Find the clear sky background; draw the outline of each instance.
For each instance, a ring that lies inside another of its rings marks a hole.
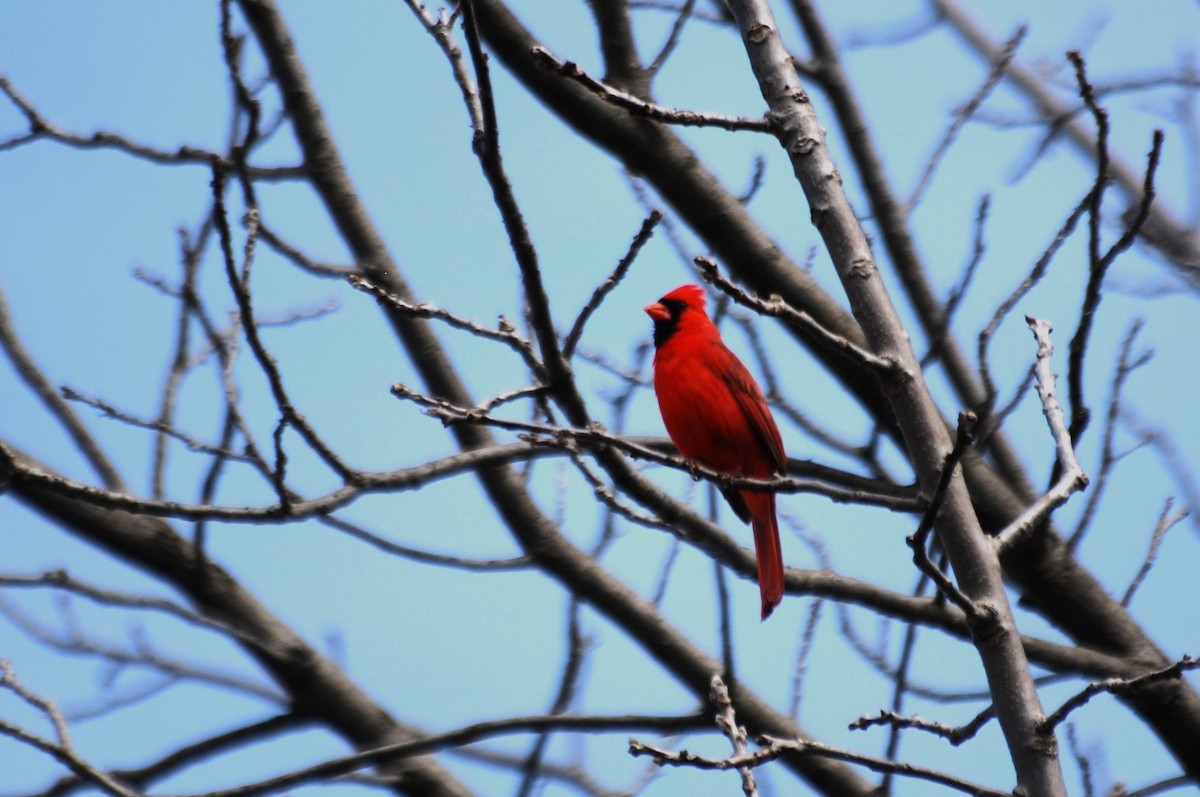
[[[225,528],[215,525],[211,553],[309,641],[330,653],[397,717],[432,730],[546,709],[562,667],[565,595],[537,573],[473,575],[378,555],[361,544],[311,524]],[[180,228],[195,231],[209,200],[209,174],[202,166],[160,167],[112,151],[81,151],[40,143],[0,153],[0,283],[27,348],[51,379],[140,416],[154,413],[171,349],[176,306],[131,275],[135,269],[177,280]],[[517,271],[470,145],[470,126],[442,55],[402,2],[287,2],[284,12],[357,187],[417,296],[484,323],[521,315]],[[216,3],[88,2],[0,2],[0,72],[54,124],[81,135],[105,129],[169,151],[183,144],[221,150],[228,132],[228,85],[219,50]],[[128,711],[87,720],[103,698],[155,687],[154,674],[49,653],[18,628],[23,616],[60,629],[64,610],[48,592],[2,590],[0,648],[26,685],[80,716],[73,728],[82,752],[109,766],[133,766],[191,738],[271,713],[274,688],[233,648],[167,620],[70,603],[80,625],[121,647],[141,638],[156,651],[217,670],[263,691],[259,699],[192,684],[174,685]],[[1020,282],[1092,181],[1091,168],[1060,141],[1033,162],[1042,135],[1024,101],[1003,85],[984,106],[993,124],[971,123],[945,159],[912,219],[917,243],[941,291],[951,290],[971,252],[974,216],[983,193],[992,197],[986,256],[956,325],[967,350],[1001,298]],[[307,278],[264,250],[254,273],[255,305],[264,318],[336,303],[320,319],[264,334],[303,413],[358,466],[385,471],[452,452],[453,442],[439,424],[388,395],[392,382],[416,383],[372,301],[336,281]],[[618,165],[575,137],[495,68],[502,148],[564,328],[623,253],[645,214]],[[1102,416],[1116,353],[1134,318],[1146,319],[1137,347],[1156,352],[1128,387],[1130,408],[1171,433],[1186,469],[1200,468],[1194,335],[1198,301],[1152,253],[1137,248],[1117,262],[1098,318],[1087,373],[1092,410]],[[998,40],[1029,24],[1020,60],[1052,72],[1065,97],[1074,96],[1066,49],[1083,49],[1095,80],[1152,76],[1195,61],[1200,13],[1196,2],[1059,2],[966,3]],[[943,28],[898,45],[848,50],[846,59],[892,181],[903,197],[914,187],[953,113],[982,83],[986,70]],[[413,493],[363,501],[346,515],[412,547],[478,558],[515,556],[518,552],[471,480],[461,477]],[[1079,556],[1118,594],[1137,570],[1166,496],[1192,500],[1153,449],[1128,457]],[[798,530],[822,538],[837,569],[906,592],[916,580],[903,539],[912,520],[798,495],[780,503]],[[798,261],[820,245],[786,161],[770,137],[687,129],[682,134],[734,190],[749,184],[756,155],[767,159],[766,180],[751,209]],[[846,722],[887,705],[889,692],[838,638],[836,614],[827,607],[803,699],[800,721],[829,742],[877,753],[884,737],[845,731]],[[760,115],[763,106],[736,37],[696,21],[655,87],[664,104],[731,114]],[[1197,165],[1174,118],[1181,92],[1167,89],[1109,95],[1114,150],[1140,171],[1155,126],[1169,130],[1157,186],[1164,202],[1195,222]],[[138,572],[112,562],[0,495],[0,574],[61,568],[113,589],[166,594]],[[1061,375],[1083,292],[1084,237],[1076,234],[1037,290],[1018,306],[993,343],[997,378],[1009,398],[1036,351],[1021,314],[1052,319]],[[582,346],[629,367],[651,331],[640,307],[693,275],[661,231],[589,327]],[[1188,521],[1169,534],[1151,578],[1134,601],[1135,613],[1171,656],[1197,652],[1197,525]],[[590,612],[585,623],[596,639],[579,711],[690,711],[694,702],[663,675],[628,678],[638,653]],[[1100,699],[1079,715],[1081,743],[1101,761],[1097,783],[1143,784],[1176,771],[1143,728],[1112,700]],[[155,790],[181,794],[235,784],[346,751],[340,740],[311,731],[185,772]],[[740,623],[743,677],[776,704],[786,706],[807,600],[788,600],[769,624]],[[63,434],[5,364],[0,364],[0,436],[80,481],[95,479]],[[347,255],[312,193],[286,182],[260,187],[266,223],[315,259],[345,264]],[[864,420],[805,356],[764,323],[766,341],[786,352],[783,391],[816,420],[851,440],[865,440]],[[532,0],[512,6],[554,52],[598,74],[599,59],[584,2]],[[681,555],[664,603],[666,614],[715,652],[711,564],[690,550]],[[903,753],[1005,788],[1011,772],[993,730],[948,756],[938,741],[907,736]],[[520,385],[520,363],[471,337],[438,330],[480,398]],[[582,546],[598,536],[595,501],[577,481],[560,494],[563,465],[536,467],[537,492]],[[860,1],[823,4],[838,35],[874,36],[925,15],[925,3]],[[670,546],[653,532],[630,526],[605,563],[651,594]],[[80,408],[136,490],[148,490],[151,437]],[[0,794],[29,793],[58,772],[46,758],[0,738]],[[1036,479],[1049,474],[1054,452],[1034,395],[1013,416],[1013,437]],[[918,660],[939,660],[939,685],[978,690],[983,683],[974,654],[929,638]],[[217,427],[215,381],[208,372],[186,382],[179,425],[208,439]],[[587,754],[614,788],[635,778],[644,764],[623,758],[620,734],[590,742]],[[244,357],[244,405],[265,442],[275,419],[268,391]],[[205,459],[177,448],[172,458],[172,497],[190,502]],[[234,506],[269,503],[270,487],[248,476],[226,480],[218,498]],[[621,384],[599,368],[579,367],[599,419],[612,421],[605,402]],[[511,793],[511,777],[447,759],[480,794]],[[643,389],[631,404],[627,432],[662,434],[653,397]],[[715,776],[673,771],[659,777],[646,794],[692,794]],[[217,262],[209,256],[202,287],[213,308],[234,309]],[[301,456],[292,471],[297,488],[316,493],[333,487],[329,475]],[[672,16],[641,11],[644,54],[657,50]],[[257,158],[259,163],[295,164],[296,147],[285,129]],[[783,542],[789,565],[820,565],[795,528]],[[864,613],[859,633],[893,651],[899,638]],[[10,103],[0,103],[0,141],[21,133],[25,120]],[[735,580],[734,613],[754,617],[758,590]],[[0,694],[0,718],[38,725],[30,710]],[[789,453],[840,464],[788,429]],[[951,723],[968,720],[975,708],[951,704],[921,709]],[[1099,417],[1080,452],[1090,473],[1099,458]],[[840,297],[827,255],[817,250],[813,272]],[[766,774],[778,794],[797,793],[789,776]],[[1079,495],[1059,515],[1070,530],[1084,502]],[[830,141],[845,176],[852,173],[841,140]],[[686,490],[685,476],[654,470],[663,483]],[[1050,707],[1079,686],[1048,687]],[[679,229],[687,255],[704,252],[693,236]],[[528,743],[501,740],[494,747],[521,753]],[[270,90],[263,96],[268,119],[280,105]],[[1114,216],[1126,205],[1116,192],[1107,205]],[[261,58],[250,52],[248,74],[260,74]],[[730,344],[744,353],[745,337],[730,331]]]

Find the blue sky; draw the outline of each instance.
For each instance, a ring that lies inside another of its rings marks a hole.
[[[331,652],[382,704],[405,720],[435,730],[548,707],[562,666],[565,596],[536,573],[470,575],[382,556],[318,526],[214,527],[212,553],[308,641]],[[139,415],[153,414],[172,345],[175,305],[131,276],[134,269],[177,279],[180,229],[196,230],[210,195],[203,166],[159,167],[111,151],[82,152],[45,142],[0,153],[0,280],[19,332],[50,379]],[[519,282],[498,217],[470,149],[470,126],[442,56],[403,3],[362,2],[334,14],[326,3],[287,3],[285,13],[357,188],[418,296],[484,323],[520,316]],[[227,81],[220,59],[216,4],[136,2],[116,4],[7,3],[0,33],[0,71],[55,124],[79,134],[105,129],[165,149],[222,146],[228,128]],[[415,381],[372,302],[339,282],[308,278],[263,250],[254,274],[255,307],[266,317],[337,301],[339,309],[315,321],[263,333],[302,412],[360,468],[394,469],[453,451],[441,425],[389,395],[391,383]],[[1091,182],[1089,167],[1061,143],[1025,170],[1039,131],[971,124],[950,152],[913,219],[914,237],[941,291],[949,291],[971,251],[975,211],[982,193],[992,195],[986,257],[958,319],[967,350],[997,302],[1021,280]],[[563,328],[621,256],[644,216],[619,166],[576,138],[496,68],[502,147]],[[1094,411],[1102,413],[1117,349],[1134,317],[1146,318],[1138,344],[1156,353],[1127,388],[1138,414],[1170,430],[1189,468],[1200,467],[1194,409],[1200,379],[1185,330],[1195,327],[1196,296],[1172,290],[1148,300],[1135,292],[1170,287],[1170,272],[1151,253],[1136,249],[1118,262],[1094,332],[1087,385]],[[1000,40],[1027,22],[1021,60],[1049,70],[1072,97],[1064,49],[1082,48],[1096,80],[1170,70],[1195,47],[1200,20],[1195,2],[1156,3],[973,3],[971,8]],[[941,30],[900,46],[849,52],[846,57],[892,180],[902,196],[912,189],[956,106],[973,94],[986,69]],[[269,700],[184,684],[124,712],[74,725],[80,749],[109,766],[134,766],[179,743],[272,712]],[[481,558],[519,553],[470,480],[456,478],[413,493],[364,500],[345,515],[412,547]],[[1138,567],[1164,499],[1181,493],[1152,450],[1127,458],[1079,555],[1118,595]],[[907,591],[915,580],[903,540],[912,520],[798,495],[781,504],[805,531],[823,538],[838,570]],[[833,607],[826,605],[800,717],[821,739],[877,753],[884,737],[846,732],[846,722],[887,704],[890,693],[840,639]],[[687,129],[681,133],[734,190],[749,183],[755,155],[768,159],[765,184],[751,206],[769,232],[799,261],[818,243],[801,195],[771,138]],[[695,22],[655,89],[665,105],[755,115],[763,108],[736,40],[715,27]],[[164,594],[158,585],[51,528],[11,500],[0,500],[0,573],[30,573],[58,567],[112,589]],[[591,611],[585,628],[595,639],[579,710],[689,712],[693,701]],[[994,368],[1009,397],[1036,350],[1021,313],[1052,319],[1061,375],[1082,292],[1083,238],[1077,235],[996,337]],[[661,231],[589,326],[582,346],[628,365],[650,333],[641,306],[692,276]],[[151,684],[153,676],[50,655],[0,617],[0,650],[28,686],[72,709],[91,707],[106,676],[117,694]],[[1156,125],[1168,127],[1158,190],[1180,215],[1193,214],[1185,140],[1167,119],[1179,94],[1166,91],[1109,97],[1115,150],[1139,166]],[[1185,523],[1168,536],[1153,575],[1134,601],[1135,613],[1172,656],[1195,651],[1195,631],[1171,609],[1196,599],[1197,527]],[[136,627],[158,649],[272,688],[231,646],[162,618],[131,615],[72,601],[81,622],[104,638],[126,643]],[[776,704],[786,706],[808,599],[790,599],[768,625],[743,621],[737,630],[743,678]],[[1080,739],[1097,750],[1108,776],[1136,785],[1174,772],[1138,722],[1109,700],[1080,712]],[[161,785],[163,792],[191,792],[239,782],[344,751],[338,739],[310,731],[191,771]],[[6,364],[0,366],[0,435],[81,481],[95,478]],[[783,392],[813,418],[855,441],[867,434],[859,411],[769,324],[759,324],[771,347],[787,354]],[[261,188],[265,221],[315,258],[346,264],[347,254],[312,193],[286,183]],[[585,3],[514,2],[520,17],[556,52],[594,71],[599,62]],[[692,550],[677,561],[663,611],[715,651],[711,563]],[[535,492],[583,547],[596,541],[598,513],[589,493],[560,463],[534,467]],[[438,333],[480,398],[518,386],[522,377],[517,358],[443,327]],[[993,730],[949,756],[937,741],[908,736],[903,753],[1003,787],[1008,773]],[[669,546],[663,534],[626,526],[603,562],[643,593],[653,592]],[[79,410],[138,491],[148,489],[151,436]],[[919,657],[943,684],[975,690],[982,682],[974,655],[925,633]],[[1028,396],[1012,419],[1014,439],[1036,479],[1048,475],[1054,452],[1036,400]],[[878,30],[922,12],[923,4],[852,2],[826,10],[835,32]],[[208,439],[217,427],[216,382],[207,370],[188,377],[180,407],[180,426]],[[0,738],[0,757],[22,765],[0,782],[0,793],[32,791],[55,775],[47,760]],[[621,735],[587,742],[586,758],[614,787],[632,781],[644,766],[624,758]],[[239,378],[260,441],[268,441],[275,414],[261,378],[244,355]],[[190,502],[204,459],[173,450],[170,493]],[[580,378],[602,422],[619,382],[598,368],[579,366]],[[218,498],[236,505],[269,502],[270,487],[247,476],[225,481]],[[450,757],[467,784],[484,794],[512,791],[511,779]],[[1,597],[53,626],[60,615],[49,593],[0,593]],[[642,389],[630,407],[629,433],[662,433],[651,395]],[[234,305],[212,254],[201,277],[204,296],[223,315]],[[1020,121],[1031,116],[1019,96],[1002,86],[985,105],[992,117]],[[334,486],[328,474],[298,454],[292,472],[297,488],[318,493]],[[659,777],[646,794],[683,794],[712,778],[674,770]],[[644,53],[655,51],[671,18],[640,12]],[[260,163],[293,164],[297,150],[285,129],[260,156]],[[899,635],[858,612],[859,632],[894,652]],[[799,534],[785,533],[785,559],[794,567],[818,564]],[[734,612],[753,617],[757,589],[734,580]],[[793,455],[834,461],[793,430],[784,430]],[[23,130],[21,114],[0,103],[0,140]],[[0,695],[0,718],[38,725],[26,708]],[[1098,421],[1079,452],[1090,472],[1100,455]],[[965,721],[973,707],[921,706],[948,722]],[[840,297],[827,256],[817,251],[813,271]],[[653,470],[663,484],[689,490],[686,476]],[[1084,502],[1078,495],[1060,516],[1068,530]],[[1078,685],[1046,689],[1046,705],[1053,706]],[[527,741],[500,740],[492,746],[523,753]],[[680,231],[689,255],[703,252],[693,235]],[[745,353],[745,339],[730,330],[730,345]],[[1024,615],[1030,633],[1054,635]],[[766,773],[783,794],[792,781]],[[841,140],[833,150],[850,176]],[[847,190],[864,206],[852,175]]]

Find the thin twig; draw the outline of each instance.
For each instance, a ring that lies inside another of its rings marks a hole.
[[[1011,797],[1011,792],[992,789],[948,774],[942,771],[867,755],[809,740],[780,740],[765,736],[758,739],[763,748],[757,752],[721,759],[706,758],[684,751],[675,753],[653,746],[631,741],[630,755],[651,757],[655,764],[690,767],[705,770],[724,770],[761,766],[788,754],[813,755],[856,764],[877,772],[892,772],[916,779],[937,783],[977,797]]]
[[[25,117],[29,127],[28,132],[0,141],[0,152],[48,139],[76,149],[112,149],[142,160],[165,165],[187,165],[210,166],[214,161],[227,170],[235,165],[229,158],[216,152],[189,145],[183,145],[172,151],[147,145],[109,131],[100,130],[89,134],[79,134],[68,131],[49,121],[16,89],[8,78],[0,75],[0,89]],[[256,180],[277,181],[307,179],[308,171],[303,165],[293,166],[247,166],[248,174]]]
[[[1058,478],[1052,487],[995,536],[995,543],[1001,550],[1020,537],[1031,532],[1074,493],[1087,487],[1089,479],[1078,463],[1070,435],[1066,426],[1065,416],[1056,394],[1056,380],[1050,360],[1054,348],[1050,336],[1052,325],[1047,321],[1026,315],[1026,321],[1037,342],[1036,367],[1037,390],[1042,402],[1043,412],[1055,443]]]
[[[471,123],[474,140],[478,140],[483,134],[484,124],[483,111],[477,86],[472,79],[461,50],[453,38],[453,27],[459,15],[459,8],[452,13],[443,8],[436,19],[418,0],[405,0],[405,2],[422,23],[433,38],[450,64],[453,78],[459,89]]]
[[[325,277],[345,278],[358,271],[354,266],[337,265],[318,261],[309,257],[286,241],[270,227],[260,220],[258,227],[260,240],[286,259],[311,275]]]
[[[810,604],[804,623],[800,632],[800,640],[792,680],[792,693],[788,714],[794,720],[799,721],[803,692],[816,637],[819,622],[825,602],[821,597],[814,597]]]
[[[225,207],[224,190],[227,171],[218,163],[214,161],[212,186],[213,216],[219,236],[227,280],[236,300],[246,339],[268,383],[280,414],[274,433],[275,461],[272,471],[273,482],[281,505],[286,506],[290,501],[289,492],[285,485],[287,456],[282,445],[282,434],[287,427],[294,428],[309,446],[335,473],[348,481],[353,470],[326,444],[292,403],[283,383],[283,379],[275,359],[267,350],[259,335],[248,282],[249,270],[253,257],[253,247],[256,236],[252,229],[246,239],[240,275],[238,271],[232,247],[232,236]]]
[[[254,797],[288,790],[304,784],[321,782],[371,766],[471,744],[499,735],[561,731],[616,732],[638,729],[665,732],[696,730],[709,726],[710,718],[706,713],[677,716],[626,715],[622,716],[589,716],[571,715],[518,717],[477,723],[444,733],[430,734],[418,739],[396,743],[332,759],[269,779],[228,789],[206,792],[194,797]]]
[[[717,726],[730,742],[734,757],[744,757],[748,754],[747,733],[746,729],[738,724],[733,704],[727,687],[719,675],[713,675],[710,687],[710,699],[716,710],[714,721]],[[742,790],[745,797],[757,797],[758,793],[753,771],[750,767],[740,767],[738,770],[741,778]]]
[[[570,359],[583,332],[585,324],[607,295],[618,285],[630,268],[641,249],[650,238],[654,230],[663,219],[661,211],[653,210],[643,222],[640,229],[631,242],[627,251],[613,271],[593,292],[591,297],[576,319],[562,346],[562,353],[565,358]]]
[[[113,642],[98,637],[81,627],[66,596],[59,595],[60,628],[54,628],[31,616],[0,595],[0,614],[30,637],[50,649],[71,655],[98,659],[113,667],[138,667],[162,675],[175,682],[192,682],[228,690],[276,705],[287,703],[285,694],[272,684],[245,675],[232,669],[223,670],[211,665],[188,661],[156,649],[140,627],[131,628],[127,642]],[[239,642],[243,641],[243,635],[223,631],[219,625],[196,623],[201,627],[208,627]],[[250,650],[263,651],[262,643],[249,637],[244,640]]]
[[[1082,540],[1096,514],[1114,468],[1119,458],[1115,451],[1114,444],[1117,422],[1122,404],[1124,385],[1133,372],[1149,362],[1152,356],[1152,351],[1144,351],[1135,358],[1132,353],[1134,342],[1144,325],[1143,319],[1135,319],[1123,340],[1112,380],[1102,437],[1100,461],[1093,484],[1074,530],[1067,540],[1067,548],[1073,552]]]
[[[1200,488],[1195,475],[1191,470],[1186,457],[1170,432],[1162,427],[1146,421],[1131,406],[1122,406],[1119,411],[1121,423],[1159,455],[1165,468],[1174,480],[1189,511],[1193,527],[1200,531]]]
[[[921,200],[936,170],[963,127],[970,121],[1004,75],[1015,56],[1017,50],[1027,33],[1027,27],[1022,25],[1005,44],[1000,56],[992,65],[983,83],[963,106],[955,111],[953,121],[934,150],[907,201],[906,207],[911,211]]]
[[[946,299],[944,312],[936,330],[930,337],[929,348],[920,361],[922,368],[926,367],[940,356],[950,333],[952,322],[968,290],[985,253],[984,231],[991,204],[990,195],[985,194],[981,199],[977,209],[974,227],[974,235],[971,256],[962,272],[962,277]]]
[[[189,624],[232,637],[252,646],[258,645],[254,639],[244,636],[234,627],[197,613],[169,600],[113,591],[82,582],[72,576],[66,570],[58,569],[35,575],[0,574],[0,586],[24,588],[49,588],[77,594],[102,605],[164,613]]]
[[[527,555],[498,559],[482,559],[434,553],[399,544],[368,531],[360,526],[337,517],[321,513],[315,516],[318,522],[365,543],[385,553],[421,563],[473,572],[504,572],[529,569],[534,565],[532,558]]]
[[[1038,733],[1050,733],[1075,710],[1083,706],[1098,694],[1107,693],[1118,695],[1135,692],[1144,686],[1163,681],[1181,679],[1184,672],[1200,668],[1200,657],[1184,656],[1169,666],[1132,678],[1114,678],[1092,683],[1063,703],[1060,707],[1045,718],[1040,725]]]
[[[919,716],[904,716],[894,711],[884,710],[875,715],[864,715],[848,725],[851,730],[863,730],[873,726],[887,726],[894,729],[909,728],[924,731],[945,739],[953,746],[957,746],[974,737],[995,716],[993,707],[989,706],[963,726],[949,726],[938,722],[927,720]]]
[[[347,278],[350,285],[356,289],[372,295],[384,305],[419,318],[430,318],[442,321],[449,325],[486,339],[502,343],[517,353],[536,379],[545,382],[545,369],[529,340],[518,333],[516,327],[508,319],[501,317],[496,329],[486,327],[427,302],[414,305],[362,275],[354,274]]]
[[[773,130],[770,121],[764,118],[744,117],[705,113],[666,107],[643,99],[591,77],[574,62],[560,59],[541,46],[532,48],[531,54],[539,66],[574,81],[604,101],[638,116],[655,121],[684,126],[716,127],[731,131],[750,131],[770,134]]]
[[[482,424],[523,434],[521,438],[533,445],[563,449],[569,441],[597,451],[610,446],[637,458],[649,460],[687,472],[694,477],[708,479],[723,488],[755,487],[776,492],[814,492],[838,501],[876,503],[903,511],[913,511],[921,506],[916,498],[902,491],[886,495],[874,495],[869,491],[857,488],[848,489],[817,479],[777,477],[770,479],[754,479],[713,470],[683,458],[666,454],[645,444],[642,440],[614,436],[597,423],[583,429],[496,417],[472,408],[458,407],[448,402],[424,395],[398,382],[391,387],[393,395],[416,403],[445,424],[465,423]]]
[[[0,347],[4,350],[17,374],[61,425],[74,442],[77,448],[108,489],[117,492],[124,492],[126,488],[120,473],[73,410],[63,399],[25,348],[13,324],[4,291],[0,287]]]
[[[1168,497],[1156,523],[1147,552],[1140,567],[1127,588],[1121,600],[1121,605],[1127,608],[1130,604],[1134,595],[1155,563],[1159,549],[1167,532],[1190,514],[1187,507],[1181,507],[1172,512],[1174,497]]]
[[[1029,273],[1018,286],[997,308],[989,322],[979,334],[977,344],[977,358],[989,405],[993,403],[998,392],[991,373],[988,351],[992,337],[1008,314],[1025,295],[1041,280],[1054,256],[1070,236],[1079,221],[1087,210],[1090,194],[1076,205]]]
[[[180,230],[180,257],[183,275],[178,289],[168,293],[177,299],[178,309],[175,336],[175,351],[160,393],[159,410],[156,422],[161,427],[153,439],[152,497],[162,499],[167,493],[167,463],[170,434],[165,430],[173,428],[179,389],[190,368],[190,338],[192,317],[196,303],[196,280],[201,256],[211,236],[211,213],[193,242],[185,229]]]
[[[762,314],[780,317],[796,324],[814,335],[815,339],[828,348],[852,357],[881,375],[894,374],[899,366],[894,361],[874,354],[856,345],[846,338],[826,329],[807,313],[792,307],[777,296],[764,300],[746,293],[720,274],[716,262],[704,256],[698,256],[693,259],[704,279],[717,287],[740,304]]]
[[[172,438],[182,443],[191,451],[243,462],[255,462],[256,458],[241,452],[232,450],[227,447],[215,446],[205,443],[170,425],[162,416],[153,419],[141,418],[119,409],[103,399],[83,394],[68,386],[63,386],[61,390],[63,398],[68,401],[75,401],[97,410],[105,416],[127,425],[156,432],[165,438]],[[154,497],[161,500],[163,496],[159,490],[154,490]]]
[[[108,774],[123,783],[141,789],[156,781],[164,779],[181,770],[197,763],[210,760],[228,751],[236,750],[250,744],[260,743],[272,737],[297,730],[310,720],[291,711],[250,723],[183,746],[164,755],[152,763],[136,768],[113,770]],[[59,779],[44,794],[62,797],[76,791],[81,791],[89,785],[85,778],[74,776]]]
[[[31,733],[5,720],[0,719],[0,734],[46,753],[68,768],[78,776],[93,784],[114,797],[140,797],[139,792],[129,788],[82,758],[74,748],[66,721],[61,712],[54,703],[31,692],[18,681],[10,662],[6,660],[0,660],[0,688],[10,692],[48,718],[55,730],[57,741],[48,740]]]
[[[1085,403],[1083,388],[1084,357],[1090,330],[1101,299],[1101,288],[1108,264],[1102,260],[1100,250],[1102,200],[1109,178],[1109,157],[1108,150],[1109,128],[1107,111],[1099,105],[1087,76],[1085,63],[1079,51],[1071,51],[1066,54],[1073,65],[1080,95],[1096,122],[1096,179],[1089,195],[1088,210],[1089,231],[1088,244],[1089,272],[1078,328],[1069,345],[1068,385],[1072,411],[1069,431],[1072,442],[1077,444],[1090,419],[1090,410]]]
[[[568,610],[567,635],[567,656],[557,694],[547,716],[562,716],[572,704],[587,658],[587,654],[593,646],[591,639],[582,633],[580,626],[580,604],[577,599],[573,599]],[[517,797],[528,797],[536,788],[541,772],[545,750],[551,738],[551,729],[546,729],[538,735],[523,767],[524,775],[516,793]]]
[[[0,441],[0,470],[13,480],[25,481],[54,492],[98,506],[160,517],[256,522],[293,521],[328,513],[348,505],[367,494],[413,489],[427,482],[505,462],[548,455],[554,452],[545,446],[521,442],[508,443],[451,455],[414,466],[384,473],[355,471],[347,484],[315,498],[303,499],[292,497],[287,504],[279,503],[261,507],[241,507],[153,500],[90,486],[52,473],[36,465]]]
[[[1077,445],[1090,420],[1090,408],[1085,404],[1083,372],[1087,345],[1102,295],[1101,289],[1108,270],[1119,254],[1130,248],[1148,219],[1155,194],[1155,179],[1164,137],[1161,130],[1155,130],[1142,185],[1142,195],[1136,211],[1130,214],[1123,233],[1108,251],[1101,253],[1101,208],[1103,194],[1110,178],[1108,146],[1109,128],[1107,113],[1098,103],[1092,86],[1087,77],[1083,57],[1073,50],[1067,54],[1074,67],[1080,94],[1092,114],[1097,126],[1096,147],[1097,174],[1089,202],[1089,273],[1078,327],[1069,344],[1068,384],[1072,411],[1069,429],[1072,443]]]
[[[934,527],[946,493],[962,458],[970,448],[977,419],[973,412],[960,413],[955,443],[945,458],[936,491],[931,497],[916,531],[905,539],[913,553],[913,561],[921,571],[932,579],[939,591],[973,620],[983,620],[986,614],[928,557],[927,540]]]
[[[666,61],[675,50],[680,40],[685,26],[689,20],[693,18],[696,4],[696,0],[685,0],[674,21],[670,32],[662,47],[645,71],[650,75],[658,73]]]

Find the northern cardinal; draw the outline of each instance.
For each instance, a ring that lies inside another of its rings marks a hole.
[[[761,390],[741,361],[724,345],[719,332],[706,313],[704,290],[698,285],[681,285],[644,309],[654,322],[654,386],[662,418],[669,436],[684,457],[710,469],[729,474],[765,480],[785,472],[786,461],[780,434]],[[723,488],[721,492],[741,521],[752,523],[756,552],[763,621],[782,600],[784,577],[774,493],[766,491]]]

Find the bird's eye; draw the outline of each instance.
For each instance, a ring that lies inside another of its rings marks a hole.
[[[679,300],[669,299],[663,299],[659,301],[666,307],[673,317],[678,318],[686,306],[684,302]]]

